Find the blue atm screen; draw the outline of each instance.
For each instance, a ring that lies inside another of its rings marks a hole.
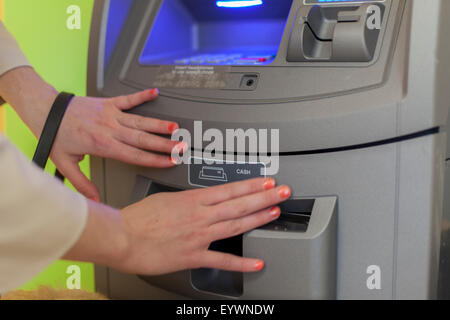
[[[149,30],[148,38],[140,59],[140,64],[146,65],[267,65],[273,62],[277,55],[279,47],[291,8],[293,0],[248,0],[244,1],[230,0],[217,1],[209,0],[164,0],[161,6],[151,30]]]

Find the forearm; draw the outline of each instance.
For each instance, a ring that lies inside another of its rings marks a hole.
[[[52,86],[47,83],[37,74],[33,68],[29,67],[19,67],[8,72],[0,76],[0,96],[13,107],[20,117],[33,133],[36,137],[40,136],[42,130],[49,111],[58,93]]]
[[[13,289],[25,283],[34,277],[47,266],[65,254],[81,236],[87,223],[88,209],[86,199],[67,189],[64,185],[35,166],[4,137],[0,136],[0,293]]]
[[[106,265],[112,267],[118,267],[122,261],[126,256],[128,248],[128,242],[121,226],[122,220],[120,211],[99,203],[92,201],[88,201],[88,206],[89,210],[88,219],[84,230],[81,236],[75,245],[65,254],[64,259],[71,260],[91,262],[102,265]]]

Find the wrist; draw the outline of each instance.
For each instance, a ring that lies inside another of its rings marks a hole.
[[[59,93],[55,88],[43,80],[36,72],[35,75],[31,77],[32,79],[27,86],[27,91],[26,91],[23,103],[16,110],[19,115],[30,129],[37,139],[41,134],[51,108],[55,100]]]
[[[89,212],[86,225],[80,238],[74,246],[63,258],[69,260],[84,261],[107,266],[114,268],[120,268],[126,259],[129,249],[129,244],[128,239],[124,231],[122,217],[120,211],[102,204],[87,199]]]
[[[98,208],[95,210],[89,210],[94,213],[95,226],[95,232],[102,238],[97,242],[99,245],[98,259],[94,262],[114,268],[120,268],[128,256],[129,248],[130,247],[128,237],[124,231],[121,211],[90,200],[89,199],[90,207]]]
[[[1,90],[0,94],[14,109],[36,137],[39,137],[41,133],[51,107],[59,92],[52,86],[46,82],[30,67],[21,67],[10,71],[0,77],[0,86]]]
[[[114,209],[114,219],[115,221],[113,230],[113,234],[111,242],[110,251],[105,264],[106,265],[115,269],[120,270],[126,262],[128,257],[130,256],[131,248],[131,243],[130,238],[124,226],[123,214],[121,210]]]

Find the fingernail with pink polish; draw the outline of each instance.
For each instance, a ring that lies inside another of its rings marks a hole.
[[[291,189],[289,187],[285,186],[281,187],[278,191],[280,197],[284,199],[288,199],[291,195]]]
[[[272,217],[276,217],[280,216],[281,212],[280,208],[276,206],[274,207],[270,210],[270,214]]]
[[[269,178],[265,180],[263,186],[265,190],[269,190],[274,188],[276,183],[274,179],[270,178]]]
[[[172,164],[177,165],[179,164],[178,159],[177,159],[173,157],[169,157],[169,160]]]
[[[100,203],[100,199],[99,199],[95,197],[91,197],[93,198],[88,198],[91,200],[95,202]]]
[[[170,133],[172,133],[177,130],[179,129],[179,128],[178,124],[174,123],[172,123],[168,126],[170,127],[168,128]]]
[[[255,263],[254,268],[255,270],[259,271],[263,269],[264,267],[264,263],[263,261],[259,261]]]
[[[149,92],[151,96],[151,97],[155,97],[159,95],[159,90],[156,88],[149,90]]]

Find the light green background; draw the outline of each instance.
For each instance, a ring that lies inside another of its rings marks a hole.
[[[71,92],[80,95],[86,95],[87,57],[91,15],[94,1],[90,0],[4,0],[4,17],[6,26],[14,35],[33,66],[40,75],[59,90]],[[49,285],[59,288],[65,288],[68,275],[66,271],[67,267],[74,264],[80,265],[81,271],[81,287],[86,290],[94,291],[94,276],[93,265],[84,263],[78,263],[66,261],[58,261],[51,266],[23,288],[32,289],[39,285]],[[12,109],[8,107],[6,114],[6,134],[27,156],[31,158],[37,143],[36,139],[24,125]],[[78,5],[81,9],[81,30],[69,30],[66,26],[66,22],[70,15],[66,12],[69,5]],[[82,168],[85,173],[89,173],[89,163],[87,158],[82,164]],[[47,170],[53,173],[55,169],[53,164],[48,164]]]

